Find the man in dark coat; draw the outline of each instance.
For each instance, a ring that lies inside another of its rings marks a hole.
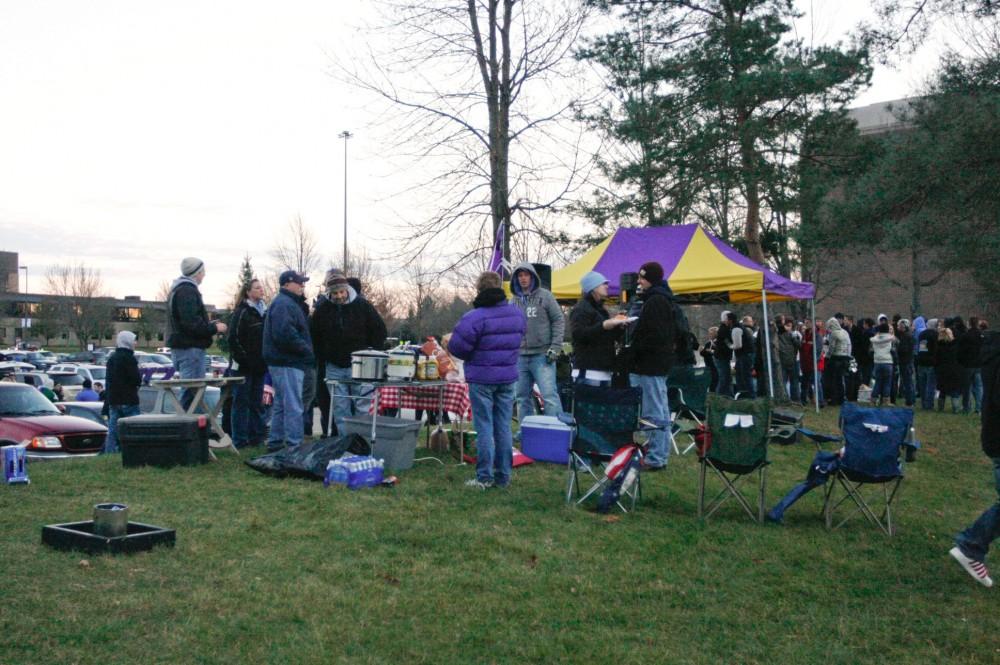
[[[984,453],[991,459],[996,489],[1000,497],[1000,333],[990,332],[983,340],[980,358],[984,388],[981,433],[981,442]],[[949,552],[975,580],[987,588],[994,584],[984,563],[991,543],[1000,533],[1000,501],[984,511],[975,522],[956,537],[956,545]]]
[[[289,449],[295,449],[303,442],[303,383],[306,370],[316,363],[307,319],[303,311],[304,285],[308,278],[291,269],[282,273],[279,278],[280,291],[265,315],[263,334],[263,358],[269,369],[275,393],[271,421],[271,427],[267,446],[269,451],[275,451],[287,444]]]
[[[583,296],[572,309],[569,316],[569,323],[573,348],[573,377],[580,382],[595,386],[610,385],[615,361],[615,342],[621,338],[624,327],[627,323],[627,318],[623,316],[612,319],[603,302],[607,295],[608,281],[599,273],[590,271],[581,280],[581,288]]]
[[[102,453],[119,452],[119,443],[117,431],[117,421],[121,418],[140,415],[138,391],[141,381],[138,365],[134,352],[136,337],[131,331],[121,331],[116,338],[117,348],[108,359],[106,369],[106,399],[105,404],[108,410],[108,432]]]
[[[647,455],[642,462],[647,470],[660,470],[666,466],[670,452],[668,437],[670,422],[670,413],[667,400],[667,377],[674,361],[675,323],[673,309],[673,295],[664,279],[664,270],[658,262],[647,262],[639,270],[639,283],[642,289],[641,309],[629,349],[630,363],[630,385],[642,388],[642,417],[666,428],[651,433]]]
[[[326,273],[325,280],[326,297],[318,299],[310,323],[318,360],[325,368],[325,379],[343,381],[351,378],[351,353],[369,348],[382,351],[387,334],[385,323],[373,305],[357,293],[341,270],[331,269]],[[351,387],[341,383],[336,386],[331,397],[331,407],[338,432],[343,432],[343,420],[355,412],[367,415],[370,407],[370,399],[357,399],[371,394],[375,388],[369,385]]]
[[[228,334],[228,344],[230,351],[230,370],[233,374],[244,378],[244,383],[233,385],[231,411],[233,445],[238,448],[262,444],[266,432],[264,408],[262,401],[264,377],[267,367],[263,359],[263,333],[265,306],[263,299],[264,290],[260,280],[253,279],[241,289],[240,300],[233,313]]]
[[[503,488],[510,485],[513,453],[513,440],[511,425],[520,351],[528,320],[518,307],[507,302],[499,273],[483,272],[477,280],[477,295],[473,303],[473,310],[464,314],[455,327],[448,345],[449,353],[464,362],[464,373],[468,383],[477,438],[476,477],[467,481],[466,486],[483,490],[495,486]]]
[[[188,257],[181,262],[181,276],[173,281],[167,303],[167,343],[171,348],[171,358],[179,379],[204,379],[206,372],[206,349],[211,345],[215,334],[227,332],[226,323],[209,319],[198,287],[205,278],[205,263],[198,258]],[[194,390],[185,389],[182,393],[181,402],[186,411],[194,396]]]

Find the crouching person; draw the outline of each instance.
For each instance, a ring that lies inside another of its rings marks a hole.
[[[464,371],[469,390],[477,436],[477,454],[476,477],[466,482],[467,486],[484,489],[495,486],[506,487],[510,484],[513,455],[513,446],[511,426],[520,348],[526,327],[526,318],[519,308],[508,303],[498,273],[483,272],[477,280],[477,295],[473,303],[474,309],[463,316],[456,326],[448,345],[449,352],[464,362]]]
[[[120,451],[118,436],[118,419],[126,417],[140,415],[138,388],[142,384],[137,361],[134,354],[136,335],[129,331],[121,331],[116,339],[117,348],[107,361],[106,372],[106,406],[108,410],[108,432],[102,453],[106,454]]]

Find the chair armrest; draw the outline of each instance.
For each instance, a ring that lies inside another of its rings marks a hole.
[[[840,442],[843,437],[829,435],[816,432],[806,428],[799,427],[795,430],[818,445],[824,443]]]

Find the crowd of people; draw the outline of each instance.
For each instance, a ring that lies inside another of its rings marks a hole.
[[[913,406],[919,398],[922,409],[980,414],[982,407],[983,387],[979,355],[988,321],[976,317],[926,318],[919,316],[912,321],[899,315],[858,319],[838,313],[826,321],[817,318],[813,325],[778,314],[770,323],[771,367],[768,371],[766,337],[749,314],[738,320],[731,311],[723,311],[719,325],[708,329],[708,339],[699,349],[712,375],[712,390],[722,394],[751,396],[768,393],[773,383],[775,397],[807,404],[818,395],[820,404],[837,405],[862,398],[879,405],[894,404]]]
[[[711,373],[711,390],[725,395],[747,397],[772,393],[778,398],[835,405],[865,397],[878,405],[919,403],[926,410],[983,414],[982,446],[992,460],[1000,494],[1000,391],[1000,340],[985,335],[989,324],[981,319],[880,316],[858,320],[838,313],[826,321],[800,322],[780,314],[767,322],[767,335],[749,314],[740,318],[725,310],[702,345],[694,338],[658,263],[648,261],[637,270],[638,289],[615,316],[607,309],[608,279],[591,271],[580,280],[581,297],[566,317],[530,262],[515,266],[507,295],[500,274],[485,271],[478,277],[472,308],[441,341],[468,386],[477,438],[476,476],[465,484],[478,489],[509,486],[512,476],[515,404],[519,421],[535,413],[540,401],[546,415],[560,415],[562,408],[555,374],[567,329],[573,346],[571,380],[594,386],[629,385],[642,390],[642,418],[661,427],[652,432],[642,464],[646,471],[665,469],[670,455],[667,381],[674,364],[705,364]],[[360,283],[334,268],[325,273],[322,294],[310,305],[303,294],[309,278],[291,269],[279,275],[280,291],[268,307],[263,303],[264,289],[257,278],[246,284],[228,324],[209,319],[198,288],[206,275],[203,261],[186,257],[168,299],[168,339],[176,371],[181,378],[204,378],[205,352],[217,334],[228,334],[232,373],[245,379],[235,387],[231,415],[232,440],[238,448],[266,444],[269,451],[300,446],[310,431],[314,400],[320,403],[325,437],[330,408],[337,432],[351,413],[368,413],[372,385],[349,383],[352,352],[383,348],[388,331],[378,311],[362,296]],[[108,362],[105,401],[110,424],[105,453],[118,450],[116,420],[138,413],[140,376],[134,354],[135,334],[123,330]],[[1000,532],[1000,501],[957,537],[951,554],[980,584],[993,585],[984,561],[990,543]],[[265,394],[273,395],[269,427],[264,406]],[[328,379],[336,381],[335,393],[322,400]],[[984,391],[982,362],[990,362]]]

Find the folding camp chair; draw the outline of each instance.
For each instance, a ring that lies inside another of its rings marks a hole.
[[[706,423],[708,438],[705,446],[699,452],[700,469],[698,494],[698,516],[707,519],[729,498],[734,498],[751,518],[759,522],[764,520],[767,458],[767,447],[771,426],[772,405],[769,398],[760,398],[752,400],[736,400],[722,395],[708,394],[706,402]],[[756,473],[758,480],[758,491],[756,510],[739,489],[740,482],[750,478]],[[722,482],[722,490],[706,505],[705,498],[706,478],[710,468]]]
[[[699,368],[689,365],[681,365],[673,368],[668,377],[668,402],[671,412],[671,421],[673,425],[670,431],[670,439],[675,453],[685,454],[696,446],[695,436],[703,429],[705,416],[705,402],[711,383],[711,375],[708,369],[704,367]],[[679,447],[676,436],[688,436],[688,444],[682,451]]]
[[[626,472],[644,457],[642,449],[634,440],[636,432],[650,431],[661,428],[651,424],[640,424],[642,393],[640,388],[623,388],[599,387],[575,384],[573,388],[573,412],[559,417],[575,428],[569,453],[566,503],[573,503],[580,504],[618,480],[618,474]],[[627,509],[620,498],[615,504],[625,513],[633,509],[641,495],[641,474],[635,474],[635,483],[621,487],[621,498],[627,497],[630,505]],[[594,482],[585,492],[581,492],[580,477],[589,475]]]
[[[864,407],[848,401],[842,405],[839,419],[844,445],[839,465],[826,489],[823,510],[827,530],[840,527],[855,515],[859,513],[890,537],[896,532],[891,507],[904,477],[904,461],[901,454],[905,448],[916,449],[919,445],[913,438],[913,409]],[[835,513],[839,507],[850,500],[854,507],[835,525]],[[880,486],[881,490],[864,495],[868,485]],[[838,500],[835,496],[838,485],[845,492]]]

